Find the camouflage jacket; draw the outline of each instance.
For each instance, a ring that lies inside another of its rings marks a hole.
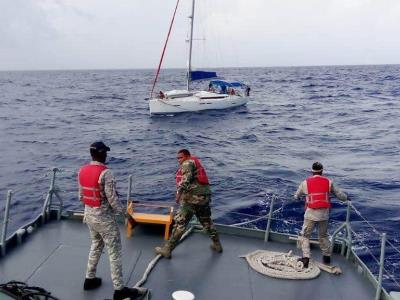
[[[190,159],[186,159],[180,166],[182,173],[182,178],[181,182],[177,188],[177,192],[182,194],[181,201],[189,203],[198,204],[205,204],[209,202],[211,197],[211,190],[209,184],[201,184],[197,181],[196,176],[196,167],[194,161]]]

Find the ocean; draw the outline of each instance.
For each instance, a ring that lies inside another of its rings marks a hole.
[[[250,83],[252,99],[247,106],[228,110],[150,117],[147,100],[155,70],[103,70],[0,72],[0,139],[1,145],[0,168],[0,220],[2,220],[7,190],[13,190],[9,234],[39,214],[50,183],[50,168],[57,167],[61,169],[56,182],[66,209],[82,209],[77,198],[76,174],[79,167],[90,159],[88,148],[93,141],[102,140],[110,146],[109,165],[116,177],[122,201],[126,200],[128,176],[133,175],[132,198],[144,201],[174,201],[174,175],[177,168],[176,151],[185,147],[201,159],[210,178],[213,194],[212,203],[214,220],[219,223],[234,224],[257,219],[268,212],[271,199],[276,198],[274,218],[281,221],[272,223],[273,229],[298,234],[303,220],[304,202],[294,200],[293,195],[301,181],[309,176],[312,163],[317,160],[323,163],[326,175],[349,194],[356,211],[352,211],[351,217],[355,250],[376,273],[380,249],[380,233],[386,232],[388,236],[385,285],[390,290],[400,290],[400,232],[400,205],[398,199],[400,188],[400,125],[400,65],[395,65],[366,66],[277,67],[271,68],[232,68],[216,70],[221,76]],[[162,70],[157,90],[177,89],[185,87],[184,70]],[[346,206],[333,199],[330,230],[331,234],[345,219]],[[264,218],[245,226],[265,229],[266,223]]]

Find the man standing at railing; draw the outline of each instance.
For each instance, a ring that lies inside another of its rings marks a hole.
[[[304,223],[300,235],[300,240],[303,256],[299,261],[302,261],[305,268],[307,268],[309,264],[310,254],[310,240],[311,234],[315,225],[318,225],[318,238],[323,257],[323,262],[326,264],[330,264],[331,260],[331,244],[329,240],[327,231],[328,227],[329,214],[329,210],[331,206],[330,199],[330,194],[334,193],[339,200],[344,201],[348,201],[348,196],[337,187],[331,180],[326,177],[322,176],[323,170],[323,165],[316,161],[312,166],[312,176],[303,181],[299,186],[294,196],[297,200],[302,195],[306,195],[306,210],[304,216]]]
[[[156,253],[161,255],[167,258],[171,258],[171,253],[178,243],[193,215],[195,215],[211,239],[212,243],[211,248],[220,254],[223,250],[218,234],[211,219],[211,211],[210,207],[211,193],[208,179],[205,171],[199,159],[191,155],[187,149],[183,149],[177,152],[177,157],[180,167],[176,174],[176,183],[177,187],[176,198],[176,202],[180,204],[180,208],[174,219],[175,223],[173,229],[171,237],[164,246],[155,248]]]
[[[93,143],[90,147],[90,153],[93,161],[81,167],[78,175],[79,191],[79,198],[85,205],[84,219],[88,227],[92,241],[90,249],[84,286],[84,290],[91,290],[99,287],[102,282],[101,278],[96,277],[96,269],[105,244],[108,251],[111,271],[111,276],[114,288],[114,300],[131,299],[140,299],[148,290],[144,288],[129,288],[124,286],[123,282],[122,263],[121,259],[122,251],[119,228],[115,218],[116,214],[125,214],[125,209],[119,202],[115,179],[109,168],[105,165],[107,154],[110,149],[102,141]]]

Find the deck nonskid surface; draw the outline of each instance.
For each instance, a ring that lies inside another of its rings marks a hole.
[[[206,235],[199,233],[193,233],[175,249],[171,260],[161,259],[153,270],[144,286],[152,289],[152,300],[165,300],[172,299],[171,294],[177,290],[190,290],[200,300],[223,300],[294,299],[298,300],[327,299],[373,299],[374,293],[373,287],[342,257],[337,255],[333,256],[333,262],[342,268],[344,274],[337,276],[322,272],[318,278],[311,280],[287,280],[271,278],[258,273],[249,267],[245,259],[238,257],[258,249],[265,249],[282,252],[293,250],[298,254],[294,244],[288,244],[271,242],[265,243],[260,239],[221,234],[221,240],[225,251],[221,254],[215,253],[209,247],[210,241]],[[82,289],[90,243],[89,234],[86,225],[78,221],[64,220],[63,221],[50,223],[36,231],[20,246],[14,249],[5,257],[0,259],[0,281],[18,280],[25,281],[29,284],[43,287],[60,299],[92,300],[111,299],[113,292],[107,253],[104,253],[98,267],[98,276],[103,277],[103,285],[95,291],[86,291]],[[149,227],[141,225],[136,229],[132,239],[126,240],[122,227],[124,279],[132,287],[142,276],[150,261],[155,257],[154,247],[163,243],[163,226]],[[320,250],[312,249],[316,259],[320,259]]]

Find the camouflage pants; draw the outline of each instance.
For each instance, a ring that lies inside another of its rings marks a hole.
[[[183,202],[178,212],[174,217],[174,222],[173,229],[171,237],[168,244],[172,249],[176,247],[181,237],[184,233],[188,224],[194,215],[195,215],[200,223],[203,227],[206,232],[212,240],[218,240],[218,234],[215,228],[211,219],[211,210],[209,204],[192,204]]]
[[[323,255],[327,256],[331,256],[331,244],[329,240],[327,231],[328,227],[328,220],[322,221],[314,221],[305,219],[301,233],[301,246],[303,253],[303,257],[310,257],[310,242],[309,240],[311,236],[315,223],[318,227],[318,238]]]
[[[105,220],[94,220],[89,217],[86,217],[86,223],[87,223],[92,241],[87,266],[86,278],[94,278],[96,274],[96,269],[105,244],[107,248],[110,264],[112,282],[115,290],[123,289],[123,278],[121,256],[122,251],[119,228],[114,218],[108,218]]]

